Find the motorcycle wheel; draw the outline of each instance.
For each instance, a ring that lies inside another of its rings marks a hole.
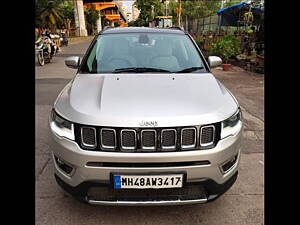
[[[51,63],[52,61],[52,56],[51,55],[47,57],[50,57],[48,58],[48,62]]]
[[[42,66],[46,63],[45,62],[44,58],[42,54],[44,53],[40,52],[37,54],[38,61],[40,66]]]

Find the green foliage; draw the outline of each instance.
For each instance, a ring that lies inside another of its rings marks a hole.
[[[191,19],[199,18],[213,14],[216,14],[216,11],[221,7],[221,1],[211,0],[182,0],[181,3],[182,7],[181,8],[181,15],[182,19],[186,18]],[[132,24],[144,26],[148,26],[148,22],[154,18],[155,16],[159,16],[164,15],[164,10],[165,6],[162,0],[136,0],[135,4],[138,9],[141,10],[139,17],[139,21],[135,23],[130,23]],[[177,24],[177,16],[179,5],[179,1],[169,1],[168,11],[168,15],[173,16],[173,24]]]
[[[36,27],[48,28],[53,29],[62,27],[64,24],[64,20],[66,19],[70,19],[74,22],[74,11],[73,4],[72,0],[36,0],[35,16],[36,22]]]
[[[229,7],[229,6],[237,4],[242,2],[242,0],[230,0],[231,1],[227,1],[226,4],[225,2],[223,7],[226,8],[224,7]]]
[[[193,1],[184,1],[182,5],[183,10],[182,12],[182,16],[184,17],[186,16],[191,19],[204,17],[212,14],[216,14],[216,12],[219,8],[220,9],[221,2],[220,1],[200,0],[197,0]]]
[[[60,7],[61,7],[61,11],[63,15],[63,18],[66,19],[71,19],[73,21],[75,20],[74,15],[74,6],[72,0],[68,0],[62,3]]]
[[[148,23],[144,20],[143,20],[140,18],[137,19],[137,20],[129,22],[128,25],[129,26],[139,27],[144,26],[148,26]]]
[[[99,13],[96,9],[94,5],[93,5],[89,6],[89,7],[85,9],[85,14],[87,30],[88,30],[89,34],[92,34],[94,30],[95,26],[96,28],[97,21],[99,18]]]
[[[135,5],[140,11],[139,17],[139,21],[136,23],[137,25],[148,26],[149,21],[150,21],[157,16],[161,16],[164,15],[164,6],[161,0],[136,0]]]
[[[203,46],[204,41],[203,37],[198,37],[194,38],[194,39],[199,48],[201,48],[202,44]]]
[[[181,13],[182,21],[184,21],[186,17],[189,19],[194,19],[204,17],[209,15],[216,14],[217,10],[219,10],[221,5],[221,1],[201,0],[189,0],[187,1],[182,1],[181,4]],[[179,1],[170,1],[169,6],[169,15],[173,16],[173,23],[176,24],[178,23],[177,19],[179,6]]]
[[[220,40],[214,41],[212,42],[211,47],[208,51],[209,51],[209,55],[215,55],[221,57],[224,62],[227,63],[229,58],[236,56],[240,54],[241,50],[239,46],[239,43],[236,37],[232,35],[224,35]]]

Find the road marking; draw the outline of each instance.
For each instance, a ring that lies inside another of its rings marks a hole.
[[[264,162],[263,161],[259,161],[260,164],[264,165]]]

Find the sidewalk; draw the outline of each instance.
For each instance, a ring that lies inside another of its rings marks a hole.
[[[69,44],[78,42],[82,41],[86,41],[91,40],[96,36],[89,36],[85,37],[69,37],[69,43],[71,43]]]

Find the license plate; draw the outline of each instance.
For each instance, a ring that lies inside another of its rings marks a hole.
[[[168,188],[181,188],[183,185],[183,174],[170,174],[166,175],[115,175],[113,176],[114,186],[115,189],[146,189],[151,188],[155,189]]]

